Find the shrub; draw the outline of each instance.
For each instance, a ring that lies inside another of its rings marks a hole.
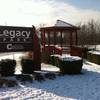
[[[50,63],[55,66],[59,66],[59,59],[60,55],[51,55],[50,58]]]
[[[27,74],[32,74],[34,70],[34,64],[32,59],[26,59],[22,58],[21,60],[22,72],[22,73]]]
[[[56,78],[56,74],[52,73],[46,73],[45,76],[47,78],[53,80]]]
[[[88,52],[87,59],[89,61],[93,63],[98,64],[100,65],[100,55],[96,54],[91,53],[93,52]]]
[[[50,55],[50,64],[55,65],[55,56],[54,55]]]
[[[13,87],[18,85],[16,81],[14,80],[2,79],[0,79],[0,87],[6,86],[9,87]]]
[[[60,60],[60,63],[59,67],[62,74],[79,74],[80,73],[82,69],[83,61],[82,60],[68,61],[64,61]]]
[[[98,64],[100,65],[100,55],[94,54],[92,54],[93,63]]]
[[[14,74],[16,65],[16,61],[11,59],[4,59],[6,60],[1,60],[0,63],[0,72],[2,76],[10,76]]]
[[[87,54],[87,60],[91,62],[92,60],[92,55],[89,51]]]
[[[14,87],[18,85],[16,81],[14,80],[8,80],[8,82],[6,84],[7,87]]]
[[[24,82],[22,83],[28,82],[32,83],[33,82],[33,78],[29,75],[25,75],[21,74],[20,75],[16,75],[16,79],[20,81],[20,82]]]
[[[34,73],[33,75],[35,80],[37,80],[39,82],[43,82],[45,79],[43,75],[39,73]]]

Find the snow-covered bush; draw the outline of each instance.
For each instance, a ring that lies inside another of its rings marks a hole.
[[[9,76],[14,74],[16,65],[16,61],[11,59],[4,59],[6,60],[1,60],[0,63],[0,74],[3,76]]]
[[[89,51],[87,55],[87,60],[89,61],[100,65],[100,52],[98,51]]]
[[[32,74],[34,71],[34,63],[32,59],[30,59],[22,58],[21,60],[22,72],[22,73],[27,74]]]
[[[61,73],[66,74],[79,74],[81,72],[82,68],[83,62],[81,58],[80,59],[76,59],[80,57],[78,57],[74,58],[76,57],[72,58],[74,57],[69,57],[65,58],[67,57],[59,59],[59,66]]]

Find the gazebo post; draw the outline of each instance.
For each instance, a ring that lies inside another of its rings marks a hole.
[[[48,48],[50,54],[50,31],[48,31]]]
[[[60,42],[62,48],[62,42],[63,44],[62,37],[62,30],[60,33]]]
[[[70,30],[70,55],[72,55],[72,43],[73,45],[72,38],[73,40],[72,36],[72,32]]]
[[[56,45],[56,31],[54,31],[54,45]]]
[[[50,46],[50,32],[48,30],[48,46]]]
[[[78,42],[77,31],[74,33],[76,33],[75,36],[76,34],[75,39],[76,37],[75,41],[76,39],[75,45],[78,45]]]
[[[43,49],[41,50],[45,51],[45,30],[44,30],[40,33],[42,33],[41,35],[42,41],[42,43]]]
[[[39,41],[39,39],[36,33],[36,30],[35,33],[33,35],[34,39],[33,37],[33,45],[34,43],[33,50],[33,56],[34,66],[34,70],[41,70],[41,58],[40,45],[38,41]],[[34,26],[33,29],[34,31]]]
[[[70,32],[70,47],[72,47],[73,43],[73,39],[72,34],[74,33]]]

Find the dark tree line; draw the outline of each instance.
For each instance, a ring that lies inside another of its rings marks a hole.
[[[100,21],[96,21],[92,20],[90,21],[85,24],[79,24],[80,30],[78,32],[78,44],[81,45],[96,45],[100,44]]]

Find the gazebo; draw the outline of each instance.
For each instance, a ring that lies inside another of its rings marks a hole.
[[[40,30],[41,34],[41,38],[42,52],[48,52],[46,51],[51,52],[52,52],[60,54],[63,53],[60,51],[62,50],[57,47],[63,48],[64,47],[69,47],[70,49],[70,54],[72,50],[73,52],[72,48],[75,46],[77,46],[78,40],[77,36],[77,32],[80,28],[66,22],[59,20],[57,20],[56,24],[54,26],[46,27],[41,27]]]

